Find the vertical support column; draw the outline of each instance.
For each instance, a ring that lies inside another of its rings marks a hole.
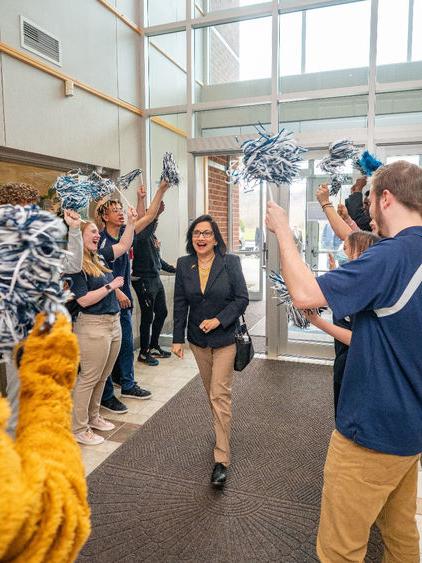
[[[266,276],[266,328],[267,354],[269,358],[274,358],[286,352],[288,341],[288,321],[285,307],[281,306],[277,306],[276,302],[273,298],[275,292],[271,288],[272,282],[268,279],[268,275],[271,271],[280,272],[280,255],[276,237],[271,233],[267,231],[267,239],[266,243],[267,247]],[[282,206],[288,213],[289,210],[289,186],[285,185],[279,186],[272,184],[272,192],[275,203]],[[267,188],[267,201],[270,196],[268,186]]]
[[[266,236],[266,266],[265,270],[266,298],[266,332],[267,354],[269,358],[275,358],[287,349],[287,319],[282,307],[278,307],[273,297],[273,291],[268,276],[271,271],[280,271],[280,258],[277,240],[273,234],[267,231]],[[278,10],[278,0],[273,0],[272,7],[272,80],[271,103],[271,125],[272,133],[277,134],[279,125],[278,110],[279,76],[279,33]],[[287,186],[278,186],[271,183],[271,189],[274,200],[277,204],[282,205],[288,212],[289,194]],[[267,183],[267,194],[266,201],[269,201],[270,195],[269,185]]]
[[[140,44],[140,78],[141,108],[145,110],[149,106],[148,61],[148,49],[147,44],[148,38],[143,34],[139,38]],[[151,178],[149,150],[150,144],[149,123],[149,119],[144,114],[141,118],[141,153],[140,157],[141,163],[141,167],[143,171],[143,182],[146,187],[151,186]],[[140,25],[144,30],[147,19],[146,8],[145,4],[147,0],[140,0]]]
[[[187,119],[186,118],[188,140],[194,136],[194,129],[192,105],[193,101],[194,75],[194,41],[192,25],[192,15],[194,7],[192,0],[186,0],[186,51],[187,55],[186,66],[186,85],[187,103],[186,105]],[[187,166],[188,214],[188,218],[189,224],[196,216],[197,199],[196,182],[196,178],[195,159],[193,153],[187,152]]]
[[[301,73],[305,75],[306,69],[306,37],[307,15],[307,11],[303,9],[302,14],[302,19],[301,42]]]
[[[279,80],[279,36],[278,13],[278,0],[273,0],[272,5],[272,43],[271,84],[271,126],[272,134],[276,134],[278,131],[278,102]]]
[[[377,43],[378,10],[378,0],[371,0],[371,7],[370,32],[369,74],[368,79],[368,86],[369,90],[368,95],[368,122],[367,126],[368,130],[368,137],[367,142],[368,150],[372,152],[375,150],[375,126],[376,104],[376,87]]]

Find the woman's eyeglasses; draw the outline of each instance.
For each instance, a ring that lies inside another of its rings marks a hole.
[[[212,238],[214,234],[213,231],[209,230],[201,231],[198,230],[194,230],[192,234],[192,238],[200,238],[201,235],[206,239]]]

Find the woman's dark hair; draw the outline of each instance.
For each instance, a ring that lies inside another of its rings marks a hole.
[[[188,254],[192,255],[196,254],[192,242],[192,235],[195,228],[198,224],[202,222],[206,222],[210,223],[215,239],[217,243],[216,250],[223,256],[225,255],[227,250],[226,245],[222,237],[221,233],[217,224],[214,220],[211,215],[205,214],[195,219],[191,224],[187,232],[186,237],[186,250]]]

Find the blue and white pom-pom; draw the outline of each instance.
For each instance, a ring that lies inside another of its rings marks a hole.
[[[88,176],[85,186],[88,192],[88,196],[89,196],[91,200],[97,201],[106,197],[113,193],[115,191],[116,187],[115,183],[111,179],[107,178],[103,178],[100,174],[94,171]]]
[[[299,162],[303,160],[303,154],[308,150],[303,147],[298,146],[296,141],[290,137],[293,134],[283,129],[276,135],[271,136],[266,133],[265,129],[261,124],[261,130],[257,127],[259,135],[257,139],[244,141],[241,146],[243,152],[243,156],[240,164],[236,168],[229,171],[230,181],[236,184],[241,181],[254,185],[261,181],[267,181],[280,185],[285,183],[289,184],[299,175],[300,169]]]
[[[109,179],[101,177],[98,173],[94,171],[87,177],[83,175],[81,170],[73,170],[58,178],[51,188],[55,189],[61,201],[61,207],[64,209],[69,209],[77,211],[87,207],[92,200],[98,200],[112,193],[115,188],[115,184]]]
[[[362,175],[367,176],[371,176],[377,169],[383,165],[383,163],[376,159],[377,158],[366,150],[360,155],[356,155],[353,160],[353,167],[361,172]]]
[[[319,165],[321,169],[331,177],[331,182],[330,195],[335,195],[340,191],[342,184],[349,178],[342,170],[347,160],[352,159],[355,157],[357,150],[354,146],[352,141],[348,139],[342,139],[329,144],[329,156],[322,159]]]
[[[176,163],[173,154],[169,152],[165,152],[163,156],[163,167],[161,176],[159,181],[165,181],[171,186],[178,186],[181,181],[181,177]]]
[[[287,310],[288,320],[292,322],[296,326],[302,329],[308,328],[310,324],[309,320],[304,315],[302,310],[296,308],[293,304],[293,302],[284,280],[281,275],[273,271],[268,277],[275,283],[272,287],[276,292],[279,303],[285,305]],[[310,312],[317,313],[319,314],[319,310],[315,309],[310,310]]]
[[[61,208],[66,209],[77,210],[82,209],[88,206],[91,199],[87,183],[80,180],[81,170],[72,170],[57,178],[52,187],[57,193],[61,201]]]
[[[61,276],[63,269],[63,262],[66,252],[59,244],[65,241],[66,229],[63,221],[54,215],[35,206],[21,206],[3,205],[0,208],[0,352],[8,354],[16,343],[27,335],[32,326],[37,312],[45,311],[51,319],[57,311],[66,312],[64,304],[68,296],[64,288]]]
[[[137,168],[128,173],[124,175],[119,177],[116,182],[116,184],[120,190],[121,189],[125,190],[129,187],[130,183],[143,173],[142,169]]]
[[[87,207],[90,201],[97,201],[106,197],[117,191],[124,197],[121,193],[120,189],[127,189],[130,183],[138,176],[143,173],[141,169],[136,169],[120,177],[115,184],[111,179],[103,177],[94,170],[87,178],[83,175],[81,170],[73,170],[58,178],[52,187],[55,189],[61,201],[61,207],[64,209],[71,209],[77,211]]]

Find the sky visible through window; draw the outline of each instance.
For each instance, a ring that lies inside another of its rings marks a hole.
[[[363,0],[348,4],[308,10],[306,16],[305,72],[309,73],[363,67],[369,66],[370,17],[370,0]],[[378,65],[406,62],[407,57],[408,19],[408,0],[379,0],[379,10],[377,60]],[[240,44],[240,80],[246,80],[268,78],[271,74],[271,22],[270,17],[239,22]],[[302,11],[280,15],[280,75],[285,76],[301,73],[302,50]],[[413,38],[412,45],[412,60],[422,60],[422,37],[417,22],[422,22],[422,0],[414,0]],[[256,0],[241,0],[240,5],[256,4]]]

